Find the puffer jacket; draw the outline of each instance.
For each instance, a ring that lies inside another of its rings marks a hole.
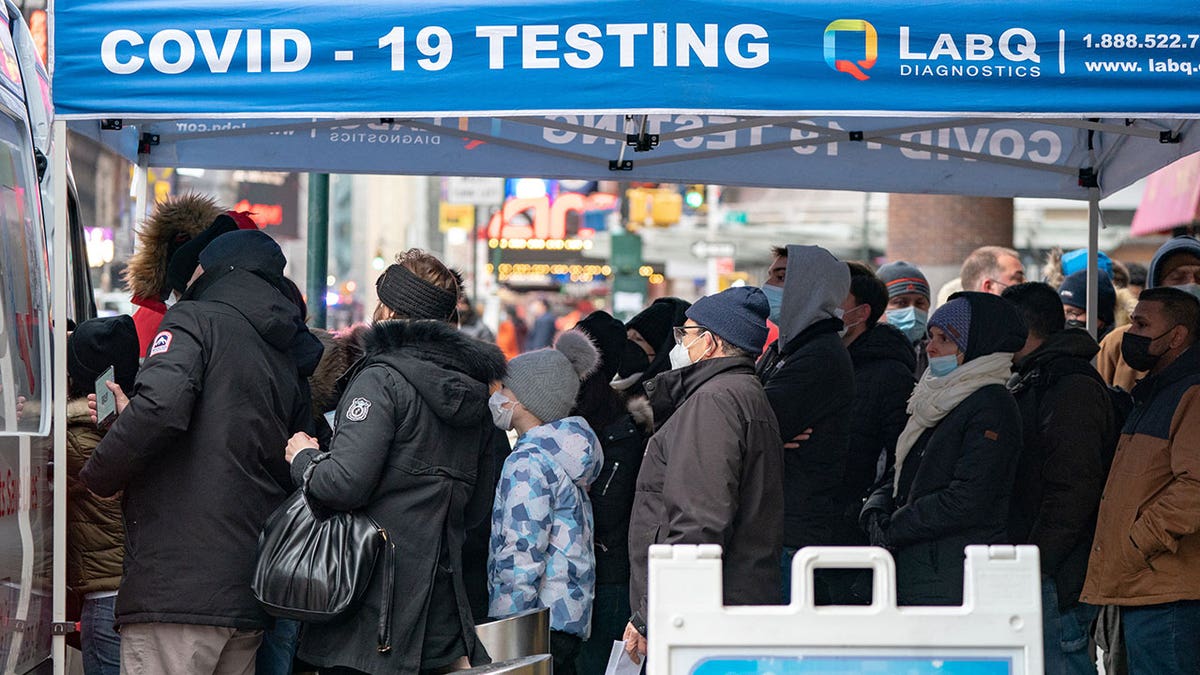
[[[1097,526],[1081,600],[1091,604],[1129,606],[1139,606],[1200,599],[1200,473],[1200,348],[1194,345],[1161,372],[1142,380],[1133,391],[1135,407],[1126,421],[1100,504]]]
[[[366,338],[366,354],[346,375],[328,458],[315,465],[307,495],[323,507],[341,511],[363,511],[388,532],[396,546],[391,620],[393,649],[385,654],[376,650],[384,575],[374,574],[357,610],[333,621],[306,625],[297,655],[317,667],[346,667],[370,673],[413,673],[445,667],[465,654],[474,666],[489,662],[486,652],[475,636],[474,622],[463,578],[462,552],[478,490],[491,488],[478,480],[490,472],[493,423],[487,406],[489,384],[503,377],[505,358],[497,347],[469,338],[450,325],[435,321],[384,321],[375,324]],[[307,449],[297,454],[290,469],[297,484],[319,450]],[[484,519],[491,504],[482,504]]]
[[[68,534],[67,583],[76,593],[83,594],[116,591],[121,580],[124,542],[124,531],[119,497],[103,498],[90,493],[78,480],[79,472],[103,436],[91,419],[87,399],[80,398],[68,402],[67,415],[68,503],[67,520]]]
[[[518,439],[511,455],[505,461],[493,509],[489,574],[491,582],[490,615],[501,619],[533,608],[550,608],[550,629],[585,637],[589,637],[595,582],[595,561],[593,547],[593,514],[587,491],[603,467],[603,455],[597,437],[583,417],[568,417],[529,430]]]
[[[1047,337],[1043,345],[1020,361],[1008,386],[1021,411],[1024,441],[1011,500],[1009,522],[1010,543],[1038,545],[1042,572],[1055,580],[1060,610],[1076,605],[1084,580],[1099,504],[1118,431],[1115,412],[1107,389],[1089,362],[1099,349],[1092,337],[1081,329],[1067,329]]]
[[[855,393],[850,414],[855,423],[850,429],[849,449],[838,499],[842,510],[842,519],[835,531],[834,543],[841,545],[867,545],[866,536],[858,525],[859,514],[876,481],[895,461],[896,442],[907,421],[907,402],[915,384],[913,374],[916,362],[912,345],[904,334],[886,323],[878,323],[854,340],[847,348],[854,367],[854,383]]]

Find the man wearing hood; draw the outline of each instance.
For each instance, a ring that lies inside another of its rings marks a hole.
[[[145,355],[168,308],[166,301],[170,295],[167,273],[168,263],[178,249],[205,230],[222,211],[210,197],[190,193],[158,203],[152,214],[137,232],[138,245],[123,273],[125,284],[132,293],[132,303],[138,307],[133,316],[139,337],[141,354]]]
[[[843,305],[850,291],[850,274],[846,265],[820,246],[789,245],[782,289],[772,283],[766,297],[782,292],[777,319],[781,336],[758,361],[757,372],[777,418],[782,441],[788,442],[807,431],[808,439],[784,452],[784,489],[785,505],[783,574],[785,600],[790,592],[791,558],[799,547],[834,544],[834,529],[843,517],[838,497],[847,465],[851,414],[855,391],[853,364],[840,336],[843,326]],[[818,601],[828,601],[824,584],[819,584]]]
[[[1200,241],[1189,235],[1182,235],[1169,240],[1157,250],[1150,265],[1146,279],[1146,288],[1167,287],[1176,287],[1200,298]],[[1111,332],[1101,341],[1101,350],[1097,360],[1097,368],[1107,383],[1131,391],[1138,381],[1146,375],[1145,371],[1134,370],[1122,359],[1121,350],[1122,339],[1131,326],[1125,325]]]
[[[1022,418],[1023,442],[1009,514],[1009,542],[1039,546],[1043,580],[1043,630],[1046,675],[1095,674],[1094,658],[1089,649],[1089,629],[1099,608],[1079,602],[1103,488],[1119,432],[1109,391],[1090,361],[1100,349],[1085,329],[1064,326],[1063,303],[1050,285],[1042,283],[1024,283],[1004,290],[1002,297],[1015,305],[1030,330],[1024,347],[1014,355],[1014,374],[1007,385],[1017,402]]]
[[[123,490],[126,537],[124,569],[116,611],[122,634],[122,671],[133,673],[239,673],[252,671],[256,649],[270,621],[250,592],[257,540],[263,523],[293,488],[283,450],[289,436],[311,423],[304,379],[315,367],[321,353],[320,342],[302,327],[299,307],[282,292],[285,259],[277,244],[261,231],[243,231],[220,236],[200,254],[196,276],[179,303],[167,312],[127,401],[118,395],[119,416],[79,475],[83,484],[105,498]]]

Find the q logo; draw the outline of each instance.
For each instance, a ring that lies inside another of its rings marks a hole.
[[[839,19],[829,23],[824,32],[824,59],[832,70],[849,74],[858,80],[865,81],[870,77],[862,71],[871,69],[876,63],[878,51],[878,41],[876,29],[871,23],[860,19]],[[863,59],[856,61],[838,58],[837,41],[839,32],[847,39],[854,33],[863,35]]]

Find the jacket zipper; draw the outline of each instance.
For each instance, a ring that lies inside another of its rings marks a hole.
[[[612,469],[608,478],[603,487],[601,492],[601,496],[606,496],[611,483],[615,477],[616,472],[619,468],[620,462],[618,461],[614,461]]]

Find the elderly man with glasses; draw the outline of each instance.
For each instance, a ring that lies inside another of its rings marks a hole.
[[[725,605],[773,604],[778,602],[783,521],[782,444],[775,415],[755,373],[755,356],[762,352],[767,336],[768,299],[759,288],[741,287],[703,298],[687,311],[688,322],[674,330],[676,344],[671,353],[672,369],[645,384],[658,430],[649,441],[638,478],[630,525],[631,603],[634,613],[626,630],[626,649],[636,662],[645,654],[648,550],[652,544],[718,544],[724,547],[723,586]]]

